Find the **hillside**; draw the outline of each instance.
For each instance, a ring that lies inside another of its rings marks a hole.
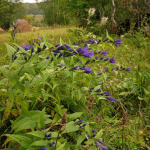
[[[38,7],[36,3],[23,3],[23,7],[24,6],[26,10],[26,14],[28,15],[29,14],[38,15],[42,15],[42,13],[38,8]]]

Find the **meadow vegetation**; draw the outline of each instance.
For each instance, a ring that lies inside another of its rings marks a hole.
[[[122,39],[117,48],[113,43],[108,41],[103,37],[98,36],[88,33],[84,30],[71,27],[65,27],[63,28],[39,29],[39,31],[26,33],[17,33],[14,42],[18,44],[13,46],[10,42],[10,34],[6,33],[1,34],[1,76],[1,135],[2,133],[1,142],[8,147],[15,149],[69,149],[87,149],[94,150],[99,147],[105,149],[149,149],[149,118],[150,70],[150,61],[149,57],[150,51],[149,38],[139,35],[126,34]],[[85,57],[79,52],[80,47],[84,47],[88,42],[88,48],[98,52]],[[62,46],[67,43],[68,45],[63,51],[62,57],[57,53],[52,53],[58,43]],[[103,53],[106,49],[110,59],[105,61],[101,59],[103,54],[107,58]],[[68,55],[71,57],[64,57],[70,53],[69,49],[73,49],[81,55]],[[35,53],[31,54],[31,47],[26,51],[27,43],[34,46]],[[119,38],[115,35],[104,35],[111,40]],[[86,69],[81,69],[89,59],[90,61]],[[17,46],[22,53],[28,53],[25,56],[16,51]],[[109,64],[108,61],[115,56],[115,62]],[[110,94],[114,97],[109,100]],[[104,42],[97,43],[100,39]],[[24,49],[18,46],[24,45]],[[4,142],[6,135],[8,139]],[[16,57],[12,57],[14,52]],[[41,43],[39,46],[35,43]],[[104,70],[108,67],[108,71]],[[35,140],[31,140],[33,136]],[[115,67],[113,71],[110,70]],[[96,57],[99,57],[98,61]]]
[[[0,149],[13,150],[114,150],[150,150],[150,47],[150,34],[148,26],[149,21],[137,15],[138,20],[135,19],[134,8],[140,7],[140,13],[146,13],[149,2],[145,0],[144,4],[139,0],[130,2],[126,0],[122,1],[105,1],[101,0],[89,1],[85,0],[75,1],[71,0],[53,1],[53,3],[47,0],[37,4],[44,15],[43,23],[51,27],[41,27],[37,28],[31,32],[22,33],[18,33],[17,28],[19,24],[16,19],[12,24],[14,29],[0,33],[0,136]],[[12,16],[8,23],[0,20],[0,25],[6,29],[11,25]],[[27,21],[37,24],[30,16],[26,16]],[[10,2],[15,9],[15,14],[17,6],[21,6],[21,3],[16,4]],[[3,4],[8,2],[3,0],[0,4],[0,8],[6,9]],[[113,14],[115,11],[115,3],[117,7],[116,19]],[[117,27],[116,22],[123,21],[122,19],[126,20]],[[131,20],[134,27],[129,29]],[[39,12],[36,5],[32,4],[36,7],[35,13]],[[0,16],[3,16],[4,11],[0,11]],[[105,11],[108,17],[102,16]],[[113,12],[108,12],[111,7]],[[124,18],[119,17],[124,13]],[[127,17],[131,16],[130,21]],[[9,13],[4,15],[9,16]]]

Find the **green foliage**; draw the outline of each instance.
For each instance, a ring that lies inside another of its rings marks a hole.
[[[48,24],[46,25],[50,25],[48,26],[56,24],[61,25],[65,25],[69,24],[70,20],[69,16],[69,12],[67,10],[67,4],[66,0],[56,0],[52,2],[53,1],[46,0],[46,1],[39,3],[38,4],[40,11],[41,9],[44,14],[44,21]]]
[[[23,7],[24,6],[26,10],[26,14],[28,15],[32,14],[33,15],[42,15],[43,14],[38,8],[38,7],[37,3],[23,3]]]
[[[13,21],[14,20],[18,18],[22,18],[24,14],[23,15],[24,11],[24,7],[23,9],[22,5],[19,0],[17,0],[17,3],[10,2],[5,0],[1,0],[0,3],[0,27],[4,28],[5,29],[9,29],[9,28]]]

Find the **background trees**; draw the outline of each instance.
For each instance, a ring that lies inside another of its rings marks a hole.
[[[14,19],[21,18],[22,18],[22,17],[24,14],[24,8],[23,8],[21,3],[20,0],[10,1],[4,0],[0,0],[0,27],[1,27],[5,29],[9,29],[10,25]]]

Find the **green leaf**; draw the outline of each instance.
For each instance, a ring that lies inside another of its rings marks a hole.
[[[38,126],[40,130],[42,128],[45,127],[45,120],[44,122],[45,118],[45,108],[41,111],[40,116],[38,122]]]
[[[104,129],[101,129],[97,134],[95,137],[96,140],[98,140],[102,137]]]
[[[40,141],[36,141],[31,144],[31,146],[47,146],[49,142],[50,141],[44,140],[38,140]]]
[[[32,120],[28,120],[30,121],[25,122],[18,127],[15,131],[15,133],[22,130],[27,129],[34,129],[36,126],[36,122]]]
[[[41,138],[44,138],[45,137],[45,133],[42,129],[42,131],[35,131],[27,133],[28,134]]]
[[[93,135],[92,130],[89,125],[87,125],[85,126],[85,130],[91,137]]]
[[[11,61],[12,59],[12,54],[13,56],[16,51],[16,49],[15,49],[11,46],[7,44],[6,45],[6,46],[9,58],[10,58]]]
[[[29,137],[21,135],[13,134],[14,135],[8,134],[4,134],[7,136],[11,139],[15,141],[25,148],[29,148],[32,142],[32,138],[31,140]]]
[[[90,145],[96,142],[95,141],[94,139],[91,139],[85,142],[86,145]]]
[[[62,144],[55,150],[63,150],[64,147],[66,143]]]
[[[77,118],[80,118],[83,113],[84,112],[78,112],[71,114],[67,115],[68,118],[73,120]]]
[[[97,149],[95,145],[93,146],[88,150],[96,150]]]
[[[83,132],[82,135],[79,136],[77,142],[76,147],[80,146],[82,142],[83,142],[86,137],[85,136],[85,132]]]
[[[72,121],[66,124],[66,132],[72,132],[80,130],[79,129],[79,125],[74,125],[76,124]]]

